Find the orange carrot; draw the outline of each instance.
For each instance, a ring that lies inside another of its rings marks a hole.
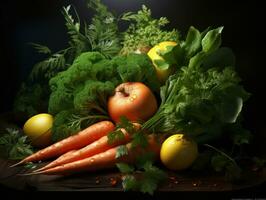
[[[109,121],[102,121],[88,127],[77,134],[69,137],[51,145],[51,146],[45,148],[27,157],[18,163],[14,165],[10,166],[12,167],[21,164],[29,162],[33,162],[37,161],[44,160],[54,157],[59,156],[67,152],[72,150],[79,149],[93,142],[106,135],[115,129],[115,127],[113,123]]]
[[[85,171],[96,171],[101,169],[105,169],[115,167],[116,163],[122,162],[131,163],[136,159],[136,157],[145,152],[154,152],[158,157],[159,155],[160,149],[162,141],[157,141],[154,135],[150,135],[148,142],[148,147],[144,149],[140,148],[135,149],[131,148],[131,143],[128,143],[126,146],[128,150],[128,154],[118,158],[116,158],[117,149],[121,146],[117,146],[106,151],[87,158],[69,163],[52,168],[37,172],[30,173],[25,175],[34,175],[38,174],[55,175],[67,175],[75,173],[77,173]]]
[[[69,152],[65,154],[60,157],[42,168],[35,170],[35,172],[40,171],[57,166],[68,163],[83,159],[97,154],[105,151],[116,146],[128,143],[131,139],[130,135],[125,129],[121,128],[122,133],[124,134],[124,138],[119,140],[117,140],[111,144],[108,143],[108,136],[104,136],[98,140],[72,153],[69,153]],[[140,124],[134,123],[135,130],[139,129],[140,128]]]

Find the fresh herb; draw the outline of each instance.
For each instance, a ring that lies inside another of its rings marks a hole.
[[[132,140],[132,144],[131,148],[134,148],[139,147],[143,148],[147,147],[148,143],[147,135],[142,132],[143,131],[140,131],[136,132],[134,135],[133,133]]]
[[[108,11],[107,7],[98,0],[89,0],[88,3],[88,7],[96,12],[92,19],[90,26],[85,23],[85,27],[82,29],[80,20],[78,15],[75,9],[70,6],[64,7],[63,6],[62,13],[65,19],[65,24],[67,28],[67,32],[69,36],[69,47],[54,53],[47,47],[39,44],[32,43],[35,49],[40,53],[48,55],[48,58],[36,64],[33,68],[30,76],[32,79],[36,78],[40,75],[44,75],[48,80],[53,77],[59,72],[67,69],[80,54],[86,51],[99,51],[105,56],[109,58],[117,54],[119,50],[118,29],[116,20],[112,13]],[[73,9],[74,15],[70,14]],[[84,30],[84,33],[81,31]]]
[[[143,129],[164,133],[174,132],[177,130],[181,131],[193,137],[200,143],[219,138],[223,133],[223,128],[228,124],[236,124],[238,118],[240,114],[244,101],[246,101],[249,95],[240,84],[240,79],[232,65],[226,65],[234,63],[225,63],[223,59],[224,53],[219,47],[221,38],[221,32],[222,28],[213,29],[203,34],[192,34],[191,31],[196,32],[194,28],[189,30],[188,35],[194,35],[195,39],[201,38],[200,46],[196,47],[190,41],[192,36],[187,36],[187,40],[180,46],[176,46],[172,49],[179,48],[184,48],[182,53],[184,66],[177,66],[177,70],[175,74],[169,77],[165,85],[161,89],[161,104],[156,114],[143,125]],[[204,35],[204,37],[200,37],[197,35]]]
[[[134,172],[135,169],[134,166],[128,165],[130,164],[122,163],[117,163],[116,165],[120,171],[120,172],[125,174],[126,173],[130,173]]]
[[[23,136],[17,129],[13,129],[7,128],[6,131],[8,133],[3,134],[0,138],[0,151],[2,156],[8,159],[15,160],[19,160],[24,158],[32,154],[33,153],[33,149],[27,137],[28,136]]]
[[[144,51],[163,41],[179,41],[179,34],[176,29],[169,31],[161,29],[169,23],[166,17],[162,17],[158,19],[153,19],[151,15],[151,10],[144,5],[143,5],[141,10],[136,13],[129,12],[122,15],[121,19],[124,20],[129,21],[130,23],[129,27],[125,33],[124,33],[122,42],[123,48],[122,46],[121,54],[126,54],[134,52],[138,50],[140,51]]]
[[[138,164],[137,167],[123,163],[118,163],[117,166],[119,169],[124,175],[122,179],[122,185],[124,190],[127,191],[131,190],[134,191],[139,191],[153,195],[154,191],[156,190],[159,184],[167,178],[167,174],[163,171],[156,167],[152,164],[151,160],[146,160],[146,162],[141,164]]]
[[[225,171],[226,178],[229,180],[234,181],[239,180],[241,177],[242,170],[231,157],[229,160],[229,157],[224,155],[225,154],[217,154],[213,156],[211,160],[211,165],[216,172],[220,172]]]
[[[108,58],[111,58],[118,54],[121,48],[120,43],[120,39],[118,27],[118,20],[116,16],[111,12],[110,12],[104,4],[102,4],[100,0],[88,0],[88,7],[93,9],[96,13],[92,19],[92,21],[90,25],[85,27],[85,36],[89,39],[92,51],[98,51]]]
[[[122,139],[124,139],[125,136],[121,129],[123,129],[128,133],[134,136],[136,133],[137,132],[135,127],[133,126],[135,125],[124,116],[121,116],[120,119],[121,120],[117,123],[116,128],[115,130],[111,132],[107,135],[108,139],[108,143],[112,144],[113,143]]]
[[[190,27],[186,36],[183,40],[176,29],[170,30],[163,29],[170,22],[164,17],[157,19],[152,18],[151,10],[144,6],[136,13],[129,12],[117,17],[102,4],[100,0],[88,0],[86,5],[96,13],[89,24],[81,22],[75,9],[69,6],[62,9],[69,40],[67,48],[54,52],[46,46],[32,43],[33,47],[40,53],[48,57],[33,67],[29,79],[21,87],[14,104],[15,110],[25,113],[29,116],[42,112],[48,112],[54,115],[54,121],[52,129],[52,140],[57,141],[63,139],[100,120],[109,119],[107,109],[107,97],[111,95],[118,84],[122,82],[139,81],[147,85],[155,94],[161,97],[160,107],[155,115],[143,124],[141,129],[136,131],[132,123],[125,118],[121,118],[116,130],[108,135],[108,140],[110,144],[125,137],[121,129],[125,129],[132,137],[131,146],[121,145],[117,150],[116,159],[128,154],[128,148],[145,148],[148,143],[146,133],[167,134],[180,131],[194,138],[200,145],[223,137],[230,139],[234,147],[249,143],[252,137],[251,133],[243,128],[241,124],[241,113],[244,103],[250,95],[241,85],[241,80],[235,69],[235,57],[231,49],[226,47],[221,47],[223,26],[214,29],[208,28],[201,32],[194,27]],[[140,191],[151,194],[166,177],[166,173],[154,166],[154,155],[147,153],[139,156],[134,164],[118,163],[117,167],[124,174],[122,183],[124,190]],[[210,145],[205,145],[216,152],[202,154],[195,163],[194,169],[204,169],[209,163],[216,172],[225,171],[228,177],[235,180],[240,176],[241,170],[236,161],[224,151]],[[7,159],[22,159],[34,152],[26,136],[22,136],[17,130],[7,129],[7,133],[0,137],[0,146],[1,152]],[[157,53],[164,59],[153,61],[160,69],[174,68],[167,80],[161,88],[151,61],[145,53],[153,46],[164,41],[173,41],[178,44],[171,46]],[[121,34],[118,29],[118,23],[121,19],[130,23],[128,29]],[[261,166],[265,165],[265,160],[254,159],[254,162]],[[30,163],[25,167],[32,168],[37,167]]]
[[[123,132],[120,130],[123,129],[128,132],[127,133],[131,134],[132,139],[130,148],[137,148],[135,147],[143,148],[147,147],[148,143],[147,135],[142,132],[143,131],[138,130],[137,131],[133,124],[133,123],[129,121],[126,117],[122,116],[120,119],[120,120],[116,127],[116,130],[108,134],[108,142],[111,144],[124,138],[125,137]],[[120,157],[119,155],[118,157]]]
[[[50,94],[49,83],[50,79],[54,77],[59,73],[66,70],[72,65],[74,60],[82,53],[88,51],[100,51],[105,57],[110,58],[116,55],[120,49],[120,44],[118,30],[117,21],[113,14],[109,11],[106,6],[102,4],[100,0],[88,0],[88,7],[96,12],[88,26],[85,22],[83,28],[79,18],[79,17],[75,9],[70,6],[65,7],[61,10],[64,17],[68,35],[69,35],[69,46],[64,49],[54,52],[48,47],[39,44],[31,43],[38,52],[46,55],[48,57],[33,66],[29,76],[22,84],[16,96],[14,104],[14,111],[24,113],[28,117],[41,112],[48,112],[47,108]],[[70,14],[74,11],[74,15]]]
[[[108,139],[108,143],[111,144],[112,144],[117,141],[124,139],[124,137],[125,137],[123,132],[119,129],[115,129],[117,130],[111,132],[107,135]]]
[[[35,169],[37,166],[37,164],[32,162],[29,162],[25,164],[24,167],[28,169]]]
[[[116,158],[119,158],[125,155],[128,155],[128,150],[126,146],[124,145],[120,145],[117,150],[116,154]]]
[[[66,54],[68,49],[57,52],[52,54],[50,49],[48,47],[37,44],[34,44],[34,47],[37,48],[38,52],[40,53],[47,54],[49,57],[46,59],[34,65],[32,70],[29,76],[30,80],[35,80],[39,77],[43,79],[48,80],[54,76],[59,72],[64,70],[69,66],[66,62],[65,55]]]

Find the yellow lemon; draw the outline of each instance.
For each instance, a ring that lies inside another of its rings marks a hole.
[[[45,113],[41,113],[34,116],[27,120],[23,127],[23,132],[24,130],[25,135],[27,135],[32,142],[33,146],[40,147],[45,147],[51,144],[51,130],[53,122],[53,116],[49,114]]]
[[[168,169],[175,170],[182,170],[188,168],[194,161],[197,157],[198,155],[198,147],[196,143],[192,139],[188,138],[182,134],[176,134],[167,138],[163,143],[160,152],[160,158],[162,162]]]
[[[157,45],[156,45],[152,48],[151,48],[147,54],[152,61],[154,66],[156,70],[157,76],[160,81],[160,82],[164,83],[165,81],[172,72],[172,71],[171,67],[167,69],[160,69],[156,64],[154,61],[157,60],[164,60],[159,54],[160,51],[162,51],[166,50],[168,46],[176,46],[177,44],[176,42],[168,41],[164,41],[166,42],[162,42]]]

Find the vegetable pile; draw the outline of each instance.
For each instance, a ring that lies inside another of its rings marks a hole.
[[[168,22],[167,18],[153,19],[150,11],[145,5],[137,13],[127,12],[117,17],[112,13],[98,0],[88,0],[88,7],[96,13],[89,24],[82,28],[78,16],[71,16],[72,7],[63,8],[62,14],[65,18],[69,36],[69,47],[54,53],[46,46],[33,44],[38,51],[47,55],[47,59],[36,64],[27,80],[22,85],[14,104],[14,110],[29,118],[41,113],[48,113],[53,116],[53,123],[50,131],[52,143],[43,148],[33,149],[25,136],[20,138],[12,133],[12,146],[8,145],[9,158],[21,160],[15,165],[32,163],[46,160],[51,162],[27,175],[48,174],[65,175],[87,171],[87,173],[98,170],[117,167],[123,175],[122,185],[125,190],[138,190],[151,195],[167,177],[166,168],[173,170],[205,170],[211,168],[216,171],[223,171],[232,178],[240,178],[241,168],[234,157],[239,155],[239,147],[250,142],[251,133],[242,126],[241,110],[250,95],[241,84],[241,80],[235,69],[235,56],[230,48],[221,46],[223,27],[209,28],[201,32],[192,26],[184,38],[177,29],[167,30],[163,28]],[[13,141],[15,136],[26,154],[14,156],[16,142]],[[119,24],[122,20],[129,23],[128,29],[123,32],[119,31]],[[0,147],[8,143],[9,136],[5,135],[0,139]],[[226,144],[218,142],[226,140]]]

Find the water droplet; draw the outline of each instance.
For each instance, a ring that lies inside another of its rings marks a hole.
[[[57,143],[53,145],[58,148],[59,147],[63,145],[61,143]]]

